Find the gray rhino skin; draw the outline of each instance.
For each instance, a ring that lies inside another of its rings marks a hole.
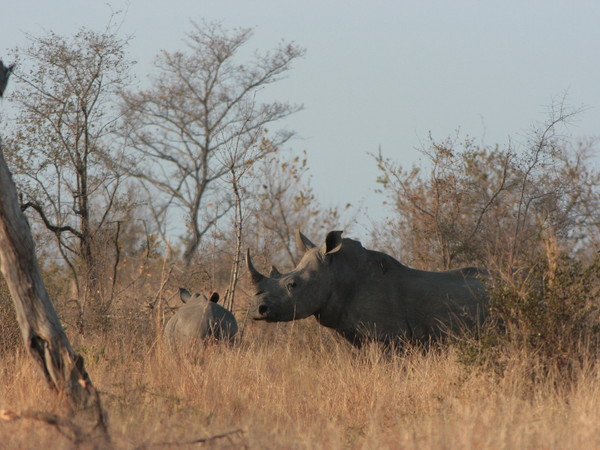
[[[180,288],[180,298],[184,304],[166,323],[164,331],[164,337],[170,346],[180,346],[187,348],[200,343],[207,338],[212,337],[218,340],[233,341],[234,337],[238,330],[237,321],[231,312],[217,303],[219,297],[218,293],[214,293],[209,301],[205,296],[197,293],[192,296],[186,289]]]
[[[314,315],[320,324],[336,330],[354,345],[359,346],[368,338],[392,344],[405,339],[424,342],[442,337],[449,331],[457,332],[480,323],[486,316],[487,292],[482,280],[488,275],[484,269],[467,268],[438,272],[433,272],[411,269],[384,253],[365,249],[358,241],[341,237],[342,231],[330,231],[322,247],[317,247],[298,231],[297,236],[298,246],[306,252],[294,271],[282,275],[274,266],[268,278],[255,269],[248,249],[246,261],[256,292],[253,299],[250,313],[254,319],[270,322],[292,321]]]

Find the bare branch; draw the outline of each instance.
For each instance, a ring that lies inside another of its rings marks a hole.
[[[46,215],[43,209],[39,204],[31,202],[27,202],[21,206],[21,211],[25,211],[30,207],[34,209],[38,214],[44,223],[47,229],[58,235],[64,232],[69,232],[76,236],[81,238],[82,236],[80,232],[70,226],[58,226],[51,224]]]

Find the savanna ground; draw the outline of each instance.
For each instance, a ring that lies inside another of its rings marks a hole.
[[[131,322],[108,332],[102,337],[68,333],[75,348],[85,357],[86,366],[109,414],[111,439],[116,448],[195,448],[199,446],[238,448],[600,448],[600,374],[594,353],[580,358],[568,373],[540,367],[540,357],[517,345],[504,347],[492,362],[473,358],[460,340],[428,351],[412,348],[393,353],[373,344],[357,350],[311,319],[287,324],[244,323],[243,313],[237,314],[245,333],[235,345],[213,344],[201,349],[195,358],[174,357],[152,335],[150,322]],[[0,390],[0,409],[60,412],[57,398],[47,387],[27,354],[18,347],[1,355]],[[0,423],[0,440],[2,448],[71,448],[74,444],[54,427],[31,420]]]

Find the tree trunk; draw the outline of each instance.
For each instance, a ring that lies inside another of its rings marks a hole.
[[[235,235],[236,241],[230,277],[229,286],[226,293],[226,297],[224,302],[224,306],[231,311],[233,311],[235,300],[235,293],[238,281],[242,250],[243,224],[242,200],[239,188],[239,180],[236,176],[233,164],[230,169],[232,180],[232,187],[235,199],[235,218],[234,216]]]
[[[9,288],[16,310],[18,322],[27,350],[34,360],[51,388],[67,401],[67,406],[72,412],[85,413],[83,417],[94,420],[93,428],[105,442],[108,442],[107,417],[101,405],[99,395],[84,367],[84,359],[73,350],[66,336],[44,285],[35,254],[35,249],[28,223],[20,209],[14,184],[4,158],[0,142],[0,268]]]

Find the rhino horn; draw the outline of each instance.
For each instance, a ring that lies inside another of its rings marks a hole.
[[[316,245],[314,244],[305,236],[298,230],[296,234],[296,242],[297,246],[300,251],[305,252],[308,250],[316,247]]]
[[[269,276],[270,277],[272,278],[281,276],[282,275],[280,271],[279,271],[274,264],[273,266],[272,264],[271,269]]]
[[[248,248],[246,256],[246,263],[251,275],[252,283],[257,284],[266,277],[260,273],[254,266],[250,255],[250,251]]]

